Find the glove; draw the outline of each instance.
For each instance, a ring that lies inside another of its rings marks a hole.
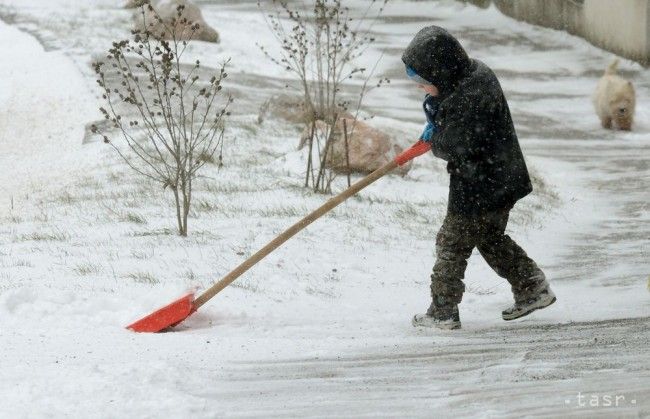
[[[430,122],[426,124],[424,129],[419,139],[425,142],[431,142],[432,140],[433,134],[438,131],[437,128],[434,123]]]
[[[434,133],[438,132],[438,128],[435,122],[435,116],[438,110],[439,102],[437,98],[426,94],[423,104],[423,108],[427,121],[427,123],[421,136],[420,135],[420,140],[427,142],[431,142]]]

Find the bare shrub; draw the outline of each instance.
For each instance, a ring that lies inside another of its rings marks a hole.
[[[311,135],[309,139],[305,186],[310,186],[317,192],[331,192],[331,184],[336,174],[325,166],[333,139],[333,132],[339,117],[348,116],[355,122],[372,73],[367,74],[366,69],[354,63],[375,40],[370,34],[372,26],[381,14],[388,0],[369,0],[367,7],[360,16],[352,16],[349,8],[342,5],[340,0],[313,0],[313,6],[282,0],[272,0],[264,5],[258,0],[258,7],[263,11],[268,25],[281,47],[279,55],[274,55],[262,45],[258,45],[267,58],[297,77],[307,116],[305,123],[307,129],[311,129],[316,121],[323,120],[328,128],[324,136]],[[355,114],[349,115],[352,99],[342,93],[343,83],[355,77],[364,78],[364,82],[358,92]]]
[[[191,207],[193,182],[204,165],[215,162],[221,165],[225,123],[232,97],[222,92],[222,83],[226,76],[227,61],[217,70],[203,70],[198,60],[192,65],[185,65],[180,61],[188,44],[188,40],[181,40],[176,32],[177,22],[172,20],[166,28],[171,35],[171,41],[157,40],[148,28],[166,25],[148,2],[141,8],[144,29],[133,31],[134,39],[115,42],[104,60],[93,64],[107,107],[99,108],[108,124],[92,126],[93,133],[101,133],[105,142],[111,146],[134,172],[170,189],[174,196],[179,235],[188,236],[188,215]],[[106,129],[115,129],[122,138],[123,143],[110,140]],[[184,26],[183,6],[177,7],[177,18]],[[190,38],[201,28],[195,23],[191,28]],[[147,17],[153,13],[156,22],[148,22]]]

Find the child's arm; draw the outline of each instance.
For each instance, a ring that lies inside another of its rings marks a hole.
[[[445,116],[437,125],[438,131],[433,134],[431,140],[431,147],[434,155],[447,161],[460,163],[469,159],[475,154],[483,152],[490,145],[486,140],[484,142],[487,116],[479,116],[481,112],[477,107],[473,107],[467,110],[451,112],[446,112]]]

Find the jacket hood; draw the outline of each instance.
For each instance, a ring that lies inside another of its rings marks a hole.
[[[402,60],[405,64],[415,70],[417,74],[437,87],[443,97],[454,91],[460,81],[469,73],[472,62],[458,40],[443,28],[436,26],[428,26],[419,31],[403,53]]]

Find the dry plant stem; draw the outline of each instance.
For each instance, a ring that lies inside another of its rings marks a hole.
[[[345,145],[346,164],[347,178],[348,187],[352,186],[351,185],[351,180],[349,156],[349,147],[347,131],[347,123],[345,117],[343,120],[343,130]]]
[[[305,187],[309,186],[310,176],[312,179],[312,183],[314,182],[313,178],[312,167],[312,159],[313,143],[315,132],[316,121],[314,119],[311,124],[311,127],[309,141],[309,146],[307,166],[305,183]]]
[[[329,192],[325,185],[326,165],[328,153],[329,150],[332,146],[334,140],[335,128],[336,121],[338,116],[334,113],[334,121],[331,125],[327,125],[328,133],[324,149],[321,158],[320,167],[316,181],[316,185],[319,186],[317,190],[324,192]],[[331,182],[331,177],[328,184],[328,187]]]

